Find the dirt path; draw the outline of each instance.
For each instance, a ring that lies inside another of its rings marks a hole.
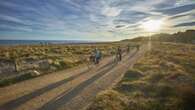
[[[123,60],[118,63],[113,63],[113,58],[109,57],[104,59],[99,65],[89,68],[85,65],[56,73],[47,75],[30,80],[25,81],[20,83],[3,88],[0,88],[0,110],[77,110],[84,109],[94,98],[96,94],[102,90],[109,88],[121,79],[122,75],[126,72],[129,67],[133,65],[138,58],[142,55],[145,50],[138,51],[134,50],[129,54],[124,56]]]

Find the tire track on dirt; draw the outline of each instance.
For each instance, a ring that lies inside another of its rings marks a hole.
[[[60,97],[57,97],[55,98],[51,101],[46,104],[40,108],[38,109],[41,110],[56,110],[60,107],[67,104],[70,100],[77,96],[81,92],[91,84],[95,82],[95,81],[99,79],[103,76],[105,75],[114,68],[117,64],[118,63],[113,63],[109,65],[109,67],[102,71],[97,72],[97,74],[89,79],[88,79],[77,86],[71,90],[60,95]],[[132,56],[128,57],[126,58],[128,59]]]
[[[91,70],[92,69],[93,69],[93,68],[87,70],[86,70],[80,73],[75,75],[68,78],[55,83],[49,85],[39,89],[33,92],[18,98],[10,101],[9,102],[4,104],[1,107],[0,105],[0,110],[2,109],[3,110],[13,110],[15,109],[26,102],[41,95],[41,94],[45,94],[43,93],[48,92],[53,89],[59,87],[59,86],[71,81],[76,79],[76,78],[80,77],[85,74],[89,72],[93,72],[89,70]],[[95,68],[96,71],[97,69],[97,72],[100,68],[103,69],[110,65],[112,62],[112,60],[107,63],[100,65],[100,67],[99,68]]]
[[[78,94],[91,83],[92,83],[96,80],[103,76],[104,75],[113,68],[116,64],[112,64],[109,68],[107,68],[104,70],[100,72],[99,72],[94,76],[89,79],[87,79],[87,80],[83,82],[79,85],[63,95],[64,94],[60,94],[63,96],[60,99],[56,100],[55,100],[57,97],[53,100],[48,103],[39,109],[40,110],[56,110],[60,105],[64,105],[65,104],[73,98]]]
[[[132,54],[131,54],[128,58],[123,60],[123,61],[118,63],[117,66],[109,71],[104,75],[100,78],[96,80],[87,87],[82,91],[80,91],[80,92],[77,96],[73,97],[71,101],[67,102],[67,104],[66,104],[61,107],[59,107],[59,110],[80,110],[89,104],[93,99],[96,95],[96,94],[105,89],[111,87],[112,84],[116,82],[115,80],[120,78],[124,72],[125,72],[128,67],[129,66],[127,62],[128,62],[129,58],[130,60],[135,54],[136,56],[136,52]],[[125,67],[126,69],[124,69]]]
[[[62,106],[67,105],[73,99],[76,97],[92,84],[96,82],[96,81],[100,79],[111,71],[116,66],[120,64],[120,63],[113,62],[113,58],[109,58],[111,59],[105,61],[99,65],[95,67],[81,72],[75,75],[73,75],[67,78],[48,85],[34,91],[28,94],[24,95],[20,97],[10,101],[0,106],[0,110],[34,110],[39,108],[39,110],[56,110]],[[134,52],[130,54],[132,55],[130,56],[125,56],[123,60],[126,61],[132,57],[137,53],[135,52]],[[47,101],[42,102],[42,98],[47,99]],[[41,101],[42,104],[37,104],[37,105],[34,103],[38,103]],[[71,84],[71,82],[74,82],[74,84]],[[70,110],[74,110],[76,109],[72,109]],[[58,90],[53,90],[56,89]],[[64,90],[63,88],[64,86]],[[48,100],[47,98],[48,96]]]
[[[126,71],[133,66],[138,59],[142,57],[147,50],[146,49],[146,48],[144,48],[139,51],[138,51],[130,56],[129,59],[121,63],[118,64],[120,65],[110,71],[105,75],[92,84],[73,99],[67,104],[60,108],[59,110],[86,110],[87,106],[90,105],[93,100],[97,94],[103,90],[108,89],[112,87],[120,81]]]
[[[74,76],[72,76],[68,78],[52,84],[50,85],[37,90],[31,93],[18,98],[11,101],[1,106],[0,107],[1,108],[5,109],[6,110],[11,110],[16,108],[22,104],[34,98],[40,96],[38,95],[44,94],[44,93],[49,91],[59,86],[72,80],[84,74],[90,70],[86,70],[86,71],[80,73]]]

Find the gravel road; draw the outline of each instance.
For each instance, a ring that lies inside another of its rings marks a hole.
[[[29,80],[6,87],[0,89],[0,110],[84,110],[93,100],[97,94],[103,90],[110,88],[114,85],[121,79],[124,74],[136,61],[138,59],[142,56],[146,49],[141,48],[139,51],[134,49],[129,53],[124,55],[122,61],[117,63],[113,61],[113,57],[104,58],[99,65],[94,65],[90,66],[83,65],[63,71],[58,72],[51,74],[46,75]]]

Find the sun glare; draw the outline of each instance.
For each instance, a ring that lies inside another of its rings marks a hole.
[[[163,21],[161,20],[148,20],[150,21],[145,21],[147,22],[142,23],[142,28],[147,31],[150,32],[155,32],[160,30],[163,23]]]

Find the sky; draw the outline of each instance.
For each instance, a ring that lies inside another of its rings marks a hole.
[[[46,40],[80,40],[103,41],[113,41],[125,39],[130,39],[136,37],[145,35],[149,35],[157,33],[172,33],[189,29],[195,29],[195,0],[0,0],[0,39],[3,40]],[[150,20],[159,20],[163,21],[163,25],[161,25],[161,29],[157,32],[148,32],[141,27],[145,22]]]

